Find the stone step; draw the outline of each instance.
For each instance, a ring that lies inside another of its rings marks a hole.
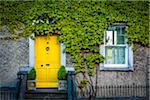
[[[36,89],[35,91],[31,91],[27,90],[26,93],[67,93],[67,91],[61,91],[63,90],[59,91],[57,88],[47,89],[38,89],[40,88]]]
[[[24,100],[67,100],[67,97],[61,98],[63,97],[33,97],[31,98],[24,98]]]
[[[42,98],[26,98],[23,100],[69,100],[66,98],[50,98],[44,97],[46,98],[40,97]]]
[[[38,89],[35,91],[26,91],[25,96],[25,100],[67,100],[67,92],[65,91],[58,91],[58,89]]]

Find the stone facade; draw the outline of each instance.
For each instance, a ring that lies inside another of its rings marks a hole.
[[[117,97],[121,96],[126,97],[124,96],[129,97],[138,96],[145,97],[149,97],[149,91],[148,84],[150,84],[149,80],[148,80],[150,76],[148,76],[149,74],[148,70],[150,70],[149,61],[150,60],[148,56],[149,54],[149,48],[141,46],[142,45],[134,44],[133,55],[134,58],[133,62],[133,66],[134,70],[132,71],[109,71],[105,70],[105,71],[100,70],[100,68],[97,69],[97,88],[97,92],[96,93],[98,97]],[[82,92],[78,87],[77,90],[77,95],[80,97],[88,97],[89,92],[88,88],[82,90]],[[93,85],[95,85],[96,80],[94,76],[93,79]],[[67,63],[69,64],[66,64],[71,66],[72,63],[68,62]],[[81,77],[77,78],[80,79]],[[99,67],[101,67],[100,65]]]
[[[134,62],[133,60],[134,66],[134,70],[132,71],[103,71],[99,70],[97,71],[98,73],[98,86],[113,85],[131,85],[135,84],[138,85],[142,85],[146,86],[147,83],[146,83],[148,79],[147,79],[148,74],[147,70],[148,68],[148,64],[150,59],[148,59],[148,55],[149,49],[146,47],[141,46],[137,44],[135,46],[134,44],[133,54],[134,52],[133,56]],[[68,53],[67,58],[67,65],[68,67],[72,67],[74,65],[70,62],[71,58],[70,60],[70,56]],[[150,68],[149,69],[150,71]]]
[[[20,40],[0,40],[0,87],[7,87],[7,86],[11,87],[15,87],[16,83],[17,75],[18,70],[19,72],[19,67],[24,66],[28,66],[29,54],[28,52],[29,48],[28,50],[29,45],[28,43],[28,39],[22,38],[18,39]],[[10,34],[5,30],[2,31],[4,32],[0,32],[0,37],[6,36],[10,36]]]
[[[17,72],[19,71],[19,67],[24,66],[28,66],[29,64],[29,43],[28,39],[22,38],[20,38],[20,39],[16,41],[12,40],[0,40],[0,86],[15,86],[16,81],[17,77]],[[98,85],[113,85],[111,84],[120,85],[131,85],[133,84],[146,85],[147,79],[148,56],[148,48],[140,46],[141,45],[134,45],[134,70],[132,71],[98,71]],[[72,67],[73,65],[70,60],[70,56],[68,54],[67,57],[67,67]],[[0,36],[7,36],[11,35],[6,31],[8,30],[2,30],[4,31],[0,33]]]
[[[98,78],[98,84],[101,85],[113,85],[111,84],[118,85],[130,85],[135,84],[142,85],[146,85],[147,79],[147,69],[148,65],[147,67],[148,58],[147,60],[148,54],[147,56],[148,48],[140,46],[141,45],[134,45],[133,54],[134,52],[133,56],[134,62],[133,62],[134,64],[134,68],[133,66],[134,70],[132,71],[99,71]]]

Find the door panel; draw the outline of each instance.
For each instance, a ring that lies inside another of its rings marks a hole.
[[[37,75],[36,80],[36,87],[39,88],[49,88],[58,87],[57,73],[60,66],[60,46],[57,40],[57,36],[48,36],[50,37],[44,36],[37,36],[35,39],[35,67]]]

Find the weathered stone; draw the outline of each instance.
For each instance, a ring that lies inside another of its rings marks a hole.
[[[134,44],[135,48],[137,48],[134,52],[134,70],[132,71],[99,71],[98,80],[98,84],[103,86],[104,85],[129,85],[133,84],[146,85],[147,77],[146,79],[147,69],[147,55],[146,55],[148,51],[148,48],[140,46],[141,45],[135,45]]]
[[[24,38],[22,38],[16,41],[12,40],[0,40],[0,81],[1,79],[0,83],[0,87],[3,86],[14,86],[16,85],[17,73],[19,69],[19,67],[23,66],[27,66],[28,64],[29,55],[28,54],[29,50],[28,52],[28,40]]]

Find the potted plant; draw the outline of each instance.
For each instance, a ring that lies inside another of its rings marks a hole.
[[[36,77],[36,72],[34,68],[33,68],[29,71],[28,75],[27,80],[28,78],[27,83],[28,90],[36,90],[36,79],[35,81]]]
[[[67,76],[65,68],[65,66],[61,66],[59,70],[58,71],[58,76],[57,74],[58,82],[58,90],[67,90],[67,79],[66,81],[67,77],[66,79]]]

